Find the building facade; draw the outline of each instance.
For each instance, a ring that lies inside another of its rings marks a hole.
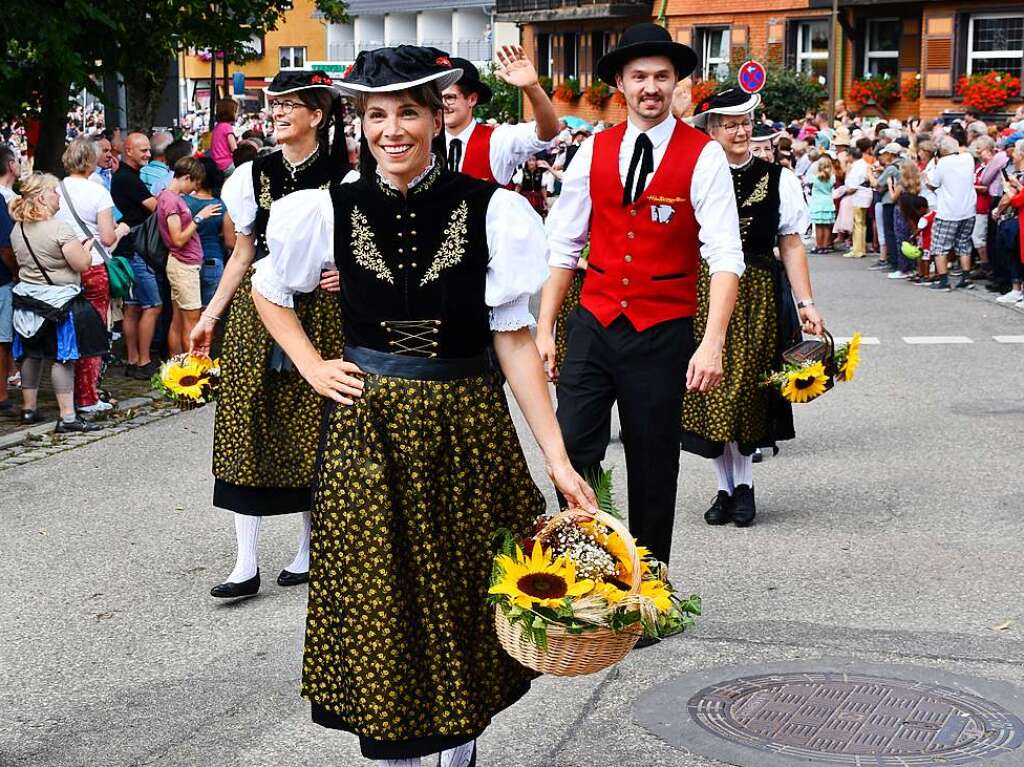
[[[960,76],[995,70],[1021,76],[1024,57],[1024,4],[997,0],[838,0],[838,15],[833,25],[831,0],[656,0],[652,3],[601,3],[596,0],[498,0],[498,17],[519,23],[524,47],[555,86],[571,77],[579,81],[581,92],[593,81],[596,61],[630,23],[661,18],[675,40],[694,47],[699,61],[695,79],[723,79],[736,64],[750,58],[798,69],[822,82],[836,98],[844,98],[855,80],[887,76],[900,80],[901,99],[876,112],[905,119],[910,116],[933,118],[945,113],[963,111],[956,89]],[[589,120],[621,121],[626,111],[620,100],[611,96],[598,104],[585,96],[555,101],[559,114],[574,114]],[[836,42],[834,61],[830,62],[833,34]]]

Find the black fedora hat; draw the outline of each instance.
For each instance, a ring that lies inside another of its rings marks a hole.
[[[615,48],[606,54],[598,61],[597,72],[600,79],[616,88],[616,75],[626,63],[637,58],[649,56],[666,56],[672,60],[680,79],[685,78],[696,68],[697,56],[690,47],[673,41],[669,32],[659,25],[647,22],[634,25],[626,29],[622,34]]]
[[[406,45],[360,52],[352,67],[336,85],[342,93],[349,96],[361,93],[378,93],[393,92],[432,82],[441,90],[458,81],[463,71],[455,66],[446,52],[431,47]]]
[[[485,83],[481,81],[479,72],[476,66],[468,60],[463,58],[453,57],[451,60],[454,67],[461,69],[463,74],[456,84],[466,93],[472,92],[478,95],[478,105],[488,104],[492,99],[493,94],[490,87]]]

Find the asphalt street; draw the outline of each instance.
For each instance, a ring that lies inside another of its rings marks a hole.
[[[671,747],[635,723],[632,709],[640,695],[661,682],[717,666],[831,657],[929,666],[1024,686],[1024,470],[1024,343],[998,343],[993,337],[1024,337],[1024,314],[972,295],[934,293],[866,271],[866,261],[811,257],[818,305],[837,337],[859,331],[879,342],[865,347],[857,379],[796,410],[798,439],[755,469],[759,517],[752,529],[709,528],[701,518],[716,489],[707,462],[683,455],[671,569],[678,587],[703,594],[706,614],[693,631],[632,655],[609,672],[572,680],[541,678],[524,701],[498,717],[481,742],[480,767],[606,767],[625,765],[720,767],[724,764]],[[279,589],[272,581],[294,552],[299,521],[290,517],[267,520],[261,544],[264,591],[254,600],[232,605],[213,601],[207,591],[232,569],[234,542],[229,514],[211,508],[212,408],[160,420],[88,445],[0,472],[0,680],[0,766],[9,767],[135,766],[300,767],[361,765],[354,738],[314,726],[298,693],[306,588]],[[541,460],[529,434],[521,429],[535,478],[543,481]],[[608,458],[625,495],[621,445],[613,444]],[[965,337],[969,342],[907,343],[904,337]]]

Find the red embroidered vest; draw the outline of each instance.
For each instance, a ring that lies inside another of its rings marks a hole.
[[[490,164],[490,141],[494,130],[494,126],[478,123],[473,130],[465,148],[465,152],[461,168],[461,172],[472,177],[489,182],[496,183]]]
[[[590,192],[592,201],[590,255],[580,303],[606,327],[623,313],[637,331],[643,331],[661,322],[694,315],[696,309],[700,242],[698,236],[699,229],[690,199],[691,181],[697,159],[710,138],[678,120],[664,156],[642,196],[631,205],[622,206],[624,190],[619,171],[619,150],[627,126],[626,122],[596,134],[590,178]]]

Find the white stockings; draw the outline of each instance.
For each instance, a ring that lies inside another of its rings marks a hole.
[[[285,569],[289,572],[297,574],[305,573],[309,571],[310,549],[311,512],[307,511],[302,513],[303,524],[297,552],[292,562]]]
[[[731,442],[725,445],[723,453],[720,457],[713,459],[713,466],[718,484],[718,489],[726,492],[731,495],[737,486],[742,485],[752,486],[753,455],[743,455],[740,451],[737,443]]]
[[[442,752],[440,762],[441,767],[468,767],[472,761],[475,745],[475,741],[471,741],[455,748],[446,750]]]
[[[248,580],[255,576],[258,568],[257,557],[257,551],[262,521],[262,517],[234,513],[234,517],[237,546],[238,552],[235,566],[226,581],[233,583],[240,583]]]

